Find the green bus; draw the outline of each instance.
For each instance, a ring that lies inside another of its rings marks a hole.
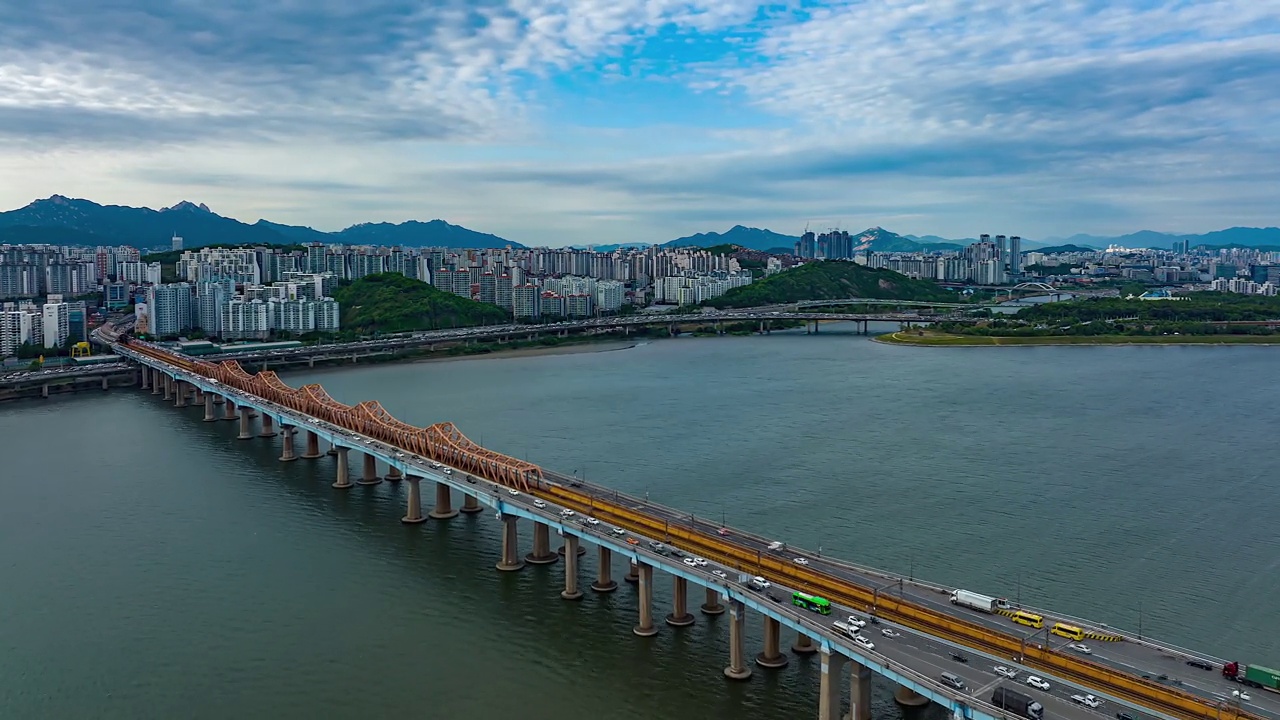
[[[824,598],[800,592],[794,592],[792,599],[793,605],[825,615],[829,615],[831,611],[830,602]]]

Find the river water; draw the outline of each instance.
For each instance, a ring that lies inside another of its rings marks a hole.
[[[320,382],[340,401],[379,400],[400,419],[419,424],[453,420],[476,442],[596,481],[852,560],[1132,628],[1216,655],[1274,665],[1280,621],[1280,504],[1270,460],[1280,389],[1274,381],[1275,349],[1263,347],[1112,347],[918,348],[883,345],[823,328],[823,334],[663,340],[615,351],[349,368],[285,376],[291,383]],[[727,622],[719,617],[643,640],[633,636],[634,589],[562,602],[560,565],[497,573],[498,524],[488,515],[402,527],[404,488],[388,485],[334,491],[332,459],[282,464],[271,440],[236,441],[234,422],[202,423],[199,409],[176,410],[147,393],[120,391],[0,406],[0,718],[553,718],[589,714],[613,718],[795,718],[816,713],[817,660],[797,657],[781,672],[758,670],[747,684],[726,682]],[[879,720],[902,718],[886,686],[876,686],[873,711]],[[655,614],[669,612],[669,582],[659,577]],[[750,618],[749,653],[759,650],[759,619]]]

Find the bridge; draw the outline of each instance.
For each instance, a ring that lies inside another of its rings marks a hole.
[[[794,307],[797,312],[807,308],[824,307],[853,306],[914,307],[958,309],[978,309],[989,306],[991,304],[917,301],[878,299],[860,298],[848,298],[844,299],[801,301],[785,307]]]
[[[781,630],[796,633],[791,653],[820,653],[819,720],[842,718],[843,668],[848,665],[850,719],[869,720],[871,676],[876,673],[895,684],[895,699],[906,706],[939,703],[958,720],[1014,718],[1017,714],[992,704],[992,691],[1002,684],[1033,696],[1049,716],[1083,720],[1114,717],[1116,713],[1169,720],[1257,720],[1280,717],[1280,701],[1271,697],[1238,698],[1219,673],[1186,668],[1185,659],[1208,659],[1203,655],[1043,610],[1044,628],[1023,628],[1002,615],[974,612],[950,603],[948,589],[814,553],[571,477],[480,446],[447,421],[422,428],[397,420],[375,400],[349,405],[334,400],[318,383],[292,388],[269,371],[250,374],[234,361],[211,362],[185,357],[103,328],[97,337],[139,367],[141,387],[191,414],[202,409],[204,422],[237,421],[241,441],[279,441],[282,462],[336,457],[334,489],[387,481],[408,485],[404,523],[444,522],[462,513],[492,512],[504,528],[497,570],[518,571],[528,563],[564,562],[563,600],[581,599],[579,560],[588,544],[596,547],[597,560],[592,592],[615,592],[614,555],[630,568],[624,579],[636,585],[636,635],[646,637],[659,633],[652,605],[656,571],[670,576],[674,604],[664,623],[676,628],[696,623],[688,601],[690,584],[706,593],[699,610],[706,615],[728,614],[730,652],[724,674],[732,680],[746,680],[754,673],[744,646],[748,614],[762,618],[765,641],[753,664],[764,669],[787,665]],[[1099,650],[1087,655],[1048,630],[1055,621],[1074,624]],[[869,622],[859,635],[830,623],[832,617]],[[1092,693],[1104,704],[1100,710],[1071,702],[1072,693]],[[519,527],[532,525],[532,552],[520,555]],[[421,483],[434,485],[434,509],[423,515]],[[1021,682],[1030,673],[1049,679],[1049,690],[1033,690]],[[810,611],[827,606],[803,600],[798,591],[830,603],[830,615]],[[1017,673],[1017,680],[1006,680],[989,669],[997,665]],[[350,453],[360,455],[360,475],[353,483]],[[942,681],[944,671],[964,678],[960,688]],[[550,545],[553,532],[563,545],[557,550]],[[1196,672],[1188,683],[1176,676]]]

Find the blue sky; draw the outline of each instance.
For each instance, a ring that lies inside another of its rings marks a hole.
[[[56,193],[112,203],[161,207],[187,198],[249,223],[261,217],[333,230],[358,222],[440,218],[533,245],[657,241],[742,223],[795,234],[807,223],[961,237],[987,232],[1042,238],[1076,233],[1117,234],[1143,229],[1192,232],[1280,221],[1280,0],[1004,0],[887,0],[755,3],[742,0],[419,1],[261,0],[65,0],[53,6],[0,0],[0,207],[8,209]]]

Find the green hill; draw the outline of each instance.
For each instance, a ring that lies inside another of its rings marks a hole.
[[[956,295],[930,281],[912,279],[891,270],[870,268],[848,261],[819,261],[771,276],[747,286],[735,288],[705,304],[719,308],[744,307],[789,303],[807,300],[828,300],[848,298],[862,298],[931,301],[956,301]]]
[[[397,332],[442,329],[506,323],[510,321],[507,312],[494,305],[477,302],[442,291],[426,283],[394,273],[382,273],[364,277],[336,290],[333,296],[340,302],[343,328],[363,332]]]

